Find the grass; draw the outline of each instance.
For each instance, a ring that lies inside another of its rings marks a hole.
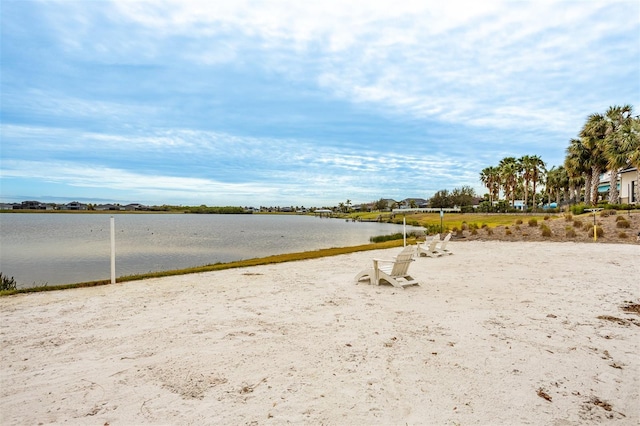
[[[478,226],[485,225],[490,228],[511,225],[515,222],[521,222],[523,217],[529,219],[542,220],[548,213],[532,214],[491,214],[469,213],[445,213],[442,219],[443,232],[454,228],[463,229],[474,229],[474,225]],[[441,219],[439,213],[408,212],[407,214],[396,213],[392,219],[390,213],[383,213],[383,221],[399,224],[403,223],[405,217],[407,225],[424,227],[430,230],[438,230],[435,232],[440,232]],[[359,218],[367,220],[374,220],[380,216],[381,212],[373,212],[371,213],[353,213],[348,217],[353,218]]]
[[[312,251],[275,255],[262,258],[256,258],[225,263],[220,263],[183,269],[149,273],[119,277],[116,283],[121,283],[139,280],[206,272],[271,264],[319,258],[356,252],[399,247],[403,245],[403,239],[386,241],[379,243],[347,247],[323,249]],[[110,284],[111,280],[94,281],[79,283],[13,289],[0,291],[0,297],[23,293],[28,293],[100,286]],[[415,238],[407,238],[407,244],[416,244]]]

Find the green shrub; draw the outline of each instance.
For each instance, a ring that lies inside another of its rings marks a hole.
[[[524,222],[520,219],[517,219],[515,223],[518,225],[522,224]]]
[[[566,229],[566,237],[569,238],[574,238],[576,237],[576,233],[574,229],[570,227]]]
[[[429,224],[425,225],[425,233],[428,235],[432,235],[438,233],[442,232],[441,231],[440,225],[434,224]]]
[[[586,208],[587,208],[586,205],[581,203],[582,204],[578,204],[571,206],[570,211],[575,215],[580,215],[584,213]]]
[[[546,221],[550,220],[550,216],[549,215],[545,215],[544,218],[545,222]]]
[[[624,231],[621,231],[618,233],[618,237],[621,238],[628,238],[628,236]]]
[[[617,216],[615,220],[617,221],[615,222],[626,220],[624,216]]]
[[[370,242],[374,243],[378,243],[393,240],[403,239],[404,238],[403,233],[397,233],[395,234],[370,237]]]
[[[572,221],[573,217],[573,215],[569,213],[568,212],[565,216],[565,221],[570,222],[568,221]]]
[[[0,291],[7,290],[16,290],[17,288],[17,284],[14,278],[15,277],[8,277],[7,275],[3,275],[0,271]]]
[[[531,227],[536,227],[538,223],[537,224],[537,219],[533,218],[531,218],[530,220],[529,218],[528,225]]]
[[[573,221],[573,226],[577,228],[582,228],[582,221],[576,219],[576,220]]]
[[[542,226],[541,224],[541,232],[543,237],[550,237],[552,234],[551,230],[547,225],[543,224]]]
[[[478,232],[477,228],[473,228],[471,231],[471,235],[477,235],[478,233]]]
[[[463,231],[468,229],[468,226],[466,222],[462,222],[461,226],[461,230],[463,230]]]
[[[508,228],[506,228],[505,231],[505,235],[512,235],[512,231]]]

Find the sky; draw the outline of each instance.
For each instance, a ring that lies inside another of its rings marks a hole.
[[[506,156],[539,155],[549,168],[561,165],[570,139],[575,137],[589,114],[603,112],[612,105],[630,104],[640,112],[640,1],[386,1],[366,0],[196,1],[180,0],[72,1],[1,0],[0,146],[0,195],[4,203],[18,201],[116,203],[227,206],[294,206],[317,207],[365,203],[383,199],[428,198],[440,190],[472,186],[481,197],[486,191],[478,177],[483,168],[496,165]]]

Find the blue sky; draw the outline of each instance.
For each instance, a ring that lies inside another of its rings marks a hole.
[[[622,1],[332,1],[59,1],[1,0],[1,197],[4,202],[28,200],[200,205],[258,205],[333,206],[348,199],[357,204],[384,198],[430,197],[438,190],[470,185],[484,195],[478,173],[507,156],[538,155],[550,166],[562,164],[569,139],[574,138],[588,115],[618,104],[630,104],[640,112],[640,1]]]

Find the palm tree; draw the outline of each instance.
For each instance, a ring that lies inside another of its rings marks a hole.
[[[629,163],[630,153],[627,146],[623,141],[625,134],[625,129],[628,128],[631,121],[632,108],[629,104],[622,106],[613,106],[608,109],[605,116],[606,124],[604,146],[604,151],[607,161],[607,167],[610,173],[609,203],[614,204],[619,204],[619,193],[617,185],[619,172]]]
[[[573,189],[570,188],[570,199],[574,202],[579,202],[580,200],[578,188],[585,187],[585,204],[591,204],[591,180],[592,182],[591,167],[589,162],[590,152],[582,139],[571,139],[568,148],[566,149],[565,168],[569,177],[570,185],[573,185]]]
[[[493,208],[495,198],[499,198],[500,180],[500,169],[497,167],[487,167],[481,171],[480,175],[480,179],[482,183],[486,186],[489,192],[490,200],[490,204]]]
[[[521,169],[524,182],[524,197],[525,207],[529,205],[528,199],[530,184],[533,186],[532,197],[532,204],[535,208],[536,184],[540,182],[542,172],[545,170],[545,164],[537,155],[529,156],[531,155],[526,155],[517,160]]]
[[[529,175],[533,188],[532,196],[533,202],[533,207],[535,207],[536,188],[536,184],[541,182],[541,180],[546,172],[546,165],[542,159],[538,155],[529,156],[528,163],[528,168],[527,172]]]
[[[558,166],[560,167],[553,166],[546,174],[546,183],[545,181],[549,203],[551,203],[554,195],[555,195],[555,201],[558,206],[560,205],[560,194],[562,190],[564,193],[563,199],[566,200],[566,192],[568,188],[568,177],[564,166]]]
[[[513,207],[515,203],[515,195],[519,179],[520,168],[515,157],[506,157],[500,161],[499,167],[501,183],[504,189],[505,200],[511,198],[511,206]]]
[[[584,125],[580,132],[583,143],[589,152],[588,162],[591,168],[591,204],[594,205],[598,202],[598,186],[601,172],[606,168],[606,158],[604,154],[604,149],[607,123],[603,115],[599,114],[591,114]]]

